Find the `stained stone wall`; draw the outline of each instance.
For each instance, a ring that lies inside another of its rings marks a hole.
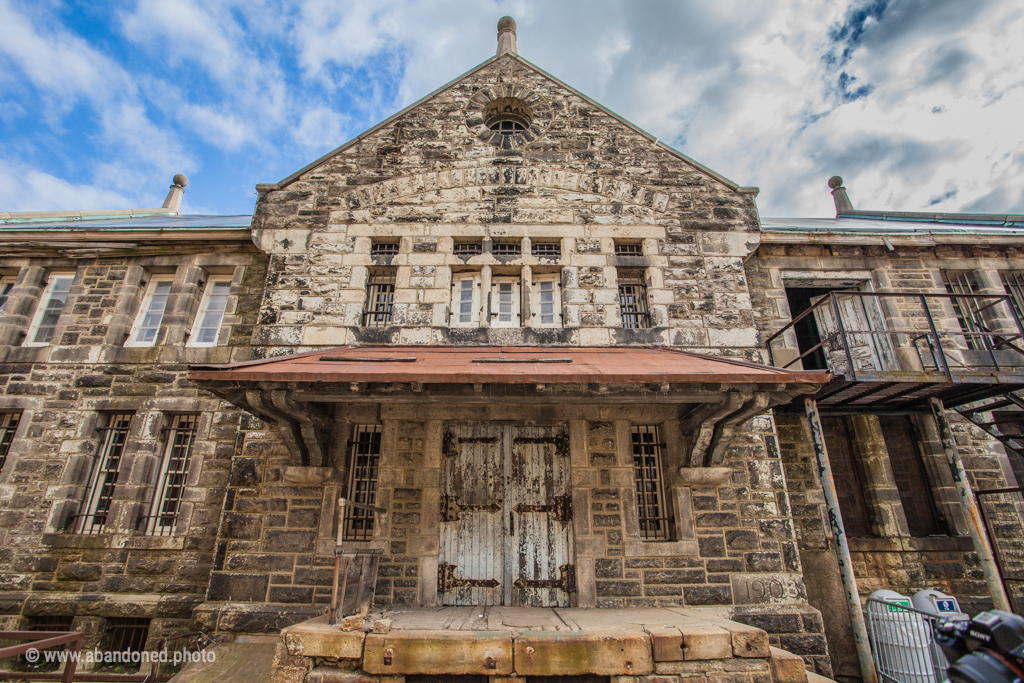
[[[153,617],[152,637],[187,627],[193,608],[205,598],[229,466],[236,447],[240,410],[200,389],[184,378],[188,364],[248,359],[251,330],[265,278],[265,262],[250,244],[152,246],[91,259],[4,257],[0,269],[18,278],[0,320],[0,411],[21,411],[21,420],[0,477],[0,610],[7,628],[23,628],[36,616],[70,615],[92,633],[109,617]],[[164,429],[176,413],[200,413],[186,489],[173,537],[139,534],[140,517],[148,513],[153,479],[165,448]],[[134,416],[104,534],[80,535],[74,522],[100,446],[101,413],[134,412]],[[75,278],[51,345],[42,348],[20,345],[37,306],[47,272],[75,272]],[[232,276],[231,296],[217,347],[184,347],[202,296],[202,284],[211,274]],[[157,274],[174,278],[158,343],[151,348],[125,348],[123,344],[140,308],[147,281]]]
[[[748,358],[759,358],[742,263],[758,242],[754,191],[735,188],[509,55],[489,65],[382,126],[284,186],[262,185],[253,223],[255,239],[271,257],[271,274],[253,341],[258,354],[275,354],[340,343],[537,344],[599,345],[629,343],[659,343]],[[479,269],[487,296],[490,275],[519,274],[527,284],[533,271],[562,273],[562,328],[491,328],[486,318],[477,329],[449,328],[452,271]],[[540,139],[499,149],[475,136],[473,119],[485,92],[500,86],[533,103],[545,102],[555,114]],[[653,327],[645,330],[621,329],[615,275],[620,268],[645,269]],[[369,269],[384,265],[395,269],[397,280],[392,324],[385,328],[361,327]],[[484,239],[485,254],[468,258],[452,255],[455,240]],[[399,255],[373,259],[370,246],[374,239],[400,240]],[[561,257],[533,257],[529,246],[537,240],[561,242]],[[522,245],[521,257],[494,256],[489,248],[493,240],[516,241]],[[615,239],[642,244],[642,256],[614,256]]]

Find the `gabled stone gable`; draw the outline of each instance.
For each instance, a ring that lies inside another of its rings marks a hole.
[[[754,191],[736,186],[697,165],[518,58],[507,55],[487,63],[279,186],[262,186],[253,222],[254,241],[272,256],[268,288],[253,341],[258,353],[274,354],[346,343],[663,344],[759,359],[742,262],[759,243]],[[449,329],[450,278],[453,270],[486,266],[520,267],[524,281],[533,268],[562,271],[563,324],[561,329]],[[535,140],[508,149],[492,146],[478,114],[482,103],[492,96],[518,96],[548,114]],[[470,237],[515,240],[543,238],[562,242],[561,258],[544,260],[531,257],[500,261],[487,254],[467,260],[452,256],[453,241]],[[616,267],[646,268],[653,330],[621,330],[618,317]],[[398,266],[393,324],[383,329],[361,328],[369,267]],[[401,239],[401,253],[386,264],[372,260],[369,246],[374,238]],[[626,259],[613,256],[613,239],[642,241],[644,256]]]

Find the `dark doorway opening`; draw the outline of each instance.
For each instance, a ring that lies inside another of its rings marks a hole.
[[[795,319],[812,306],[812,299],[836,290],[828,288],[786,288],[787,299],[790,307],[791,319]],[[801,355],[821,343],[821,336],[813,313],[794,325],[798,346]],[[809,370],[823,370],[827,369],[826,357],[823,349],[819,348],[803,358],[803,368]]]

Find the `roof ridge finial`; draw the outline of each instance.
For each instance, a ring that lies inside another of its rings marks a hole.
[[[834,176],[829,179],[828,184],[832,190],[837,216],[854,211],[852,203],[843,184],[843,179],[839,176]]]
[[[518,54],[516,40],[516,21],[510,16],[503,16],[498,23],[498,34],[497,38],[498,42],[496,55],[499,56],[505,53]]]
[[[172,180],[172,184],[162,207],[168,209],[174,213],[178,213],[180,210],[184,189],[188,183],[187,177],[183,174],[176,174]]]

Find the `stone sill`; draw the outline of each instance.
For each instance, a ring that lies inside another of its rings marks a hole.
[[[43,535],[41,545],[54,548],[97,549],[112,548],[166,550],[181,550],[184,546],[184,537],[172,537],[106,534],[96,535],[80,534],[49,533]]]
[[[625,545],[625,557],[657,557],[680,556],[695,556],[699,554],[699,548],[698,541],[694,540],[666,541],[634,541],[626,540]]]

